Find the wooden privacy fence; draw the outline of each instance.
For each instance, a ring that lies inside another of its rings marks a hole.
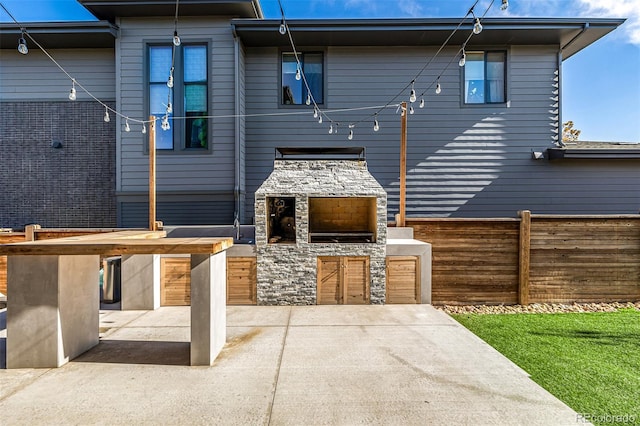
[[[523,210],[518,218],[496,219],[406,218],[406,226],[413,227],[415,238],[432,244],[432,300],[434,304],[507,304],[633,301],[640,301],[640,215],[592,216],[537,215]],[[0,244],[23,241],[65,237],[92,233],[111,232],[118,229],[41,229],[36,225],[27,228],[25,233],[0,233]],[[0,255],[0,292],[6,294],[6,257]]]
[[[640,215],[592,216],[535,215],[523,210],[516,219],[490,219],[408,218],[405,225],[413,228],[415,238],[432,244],[432,300],[434,304],[507,304],[634,301],[640,300]]]

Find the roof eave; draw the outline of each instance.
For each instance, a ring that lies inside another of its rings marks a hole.
[[[119,31],[118,27],[108,21],[84,21],[80,22],[48,22],[32,23],[20,25],[16,24],[3,24],[0,28],[0,49],[15,49],[23,26],[45,49],[68,48],[113,48]]]

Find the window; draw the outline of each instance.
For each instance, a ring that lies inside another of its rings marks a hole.
[[[308,95],[307,88],[304,83],[304,79],[296,79],[297,69],[297,63],[294,53],[282,53],[282,61],[281,65],[282,73],[281,79],[282,87],[282,94],[281,105],[300,105],[305,103]],[[301,63],[301,67],[314,100],[318,104],[323,104],[323,82],[324,78],[323,67],[323,53],[319,52],[313,53],[298,53],[298,57]]]
[[[505,103],[505,74],[506,52],[466,52],[466,63],[464,67],[464,104],[480,104],[501,103]]]
[[[209,115],[208,86],[208,49],[206,44],[183,44],[175,49],[174,68],[174,83],[172,91],[168,88],[167,83],[170,73],[173,49],[172,45],[155,45],[149,46],[148,76],[149,86],[148,98],[149,102],[149,113],[158,117],[165,116],[168,102],[172,104],[173,112],[169,114],[171,129],[164,132],[158,125],[156,133],[156,146],[158,150],[191,149],[208,149],[208,121],[205,117]],[[186,118],[183,120],[170,120],[173,116]],[[174,99],[180,100],[175,103]]]

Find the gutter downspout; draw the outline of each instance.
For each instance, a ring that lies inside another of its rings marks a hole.
[[[235,28],[232,24],[232,31],[234,39],[234,71],[235,75],[234,84],[234,145],[235,167],[234,188],[234,224],[239,234],[242,212],[241,214],[240,186],[241,182],[240,169],[241,160],[240,159],[241,152],[240,147],[241,142],[240,103],[240,52],[239,39]]]

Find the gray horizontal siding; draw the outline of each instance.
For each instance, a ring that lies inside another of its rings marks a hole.
[[[22,55],[15,49],[5,49],[0,51],[2,62],[0,69],[0,101],[68,101],[69,92],[72,86],[71,79],[66,75],[40,50],[33,45],[28,55]],[[96,97],[103,101],[113,101],[115,97],[115,66],[113,49],[57,49],[49,52],[52,57],[74,78]],[[91,100],[91,98],[77,86],[77,101]]]
[[[407,178],[407,211],[410,216],[513,217],[519,209],[530,209],[537,213],[637,213],[640,202],[640,172],[636,163],[618,162],[552,162],[531,160],[531,152],[552,147],[553,129],[557,129],[559,101],[555,92],[557,47],[551,46],[509,47],[507,105],[466,106],[461,103],[461,73],[456,60],[445,70],[455,50],[448,49],[428,67],[416,81],[418,95],[441,73],[442,93],[437,97],[431,87],[425,96],[427,106],[408,117]],[[248,117],[246,127],[247,153],[247,217],[252,216],[253,192],[272,171],[275,146],[366,146],[368,168],[389,193],[389,218],[397,212],[399,196],[399,152],[400,118],[393,107],[379,113],[380,132],[372,132],[372,111],[330,114],[332,119],[340,123],[338,136],[328,134],[329,123],[318,124],[311,116],[312,108],[307,106],[308,115],[298,116]],[[329,48],[326,54],[326,108],[337,109],[385,104],[403,88],[435,53],[433,49],[403,48],[344,48]],[[304,111],[305,107],[287,109],[278,107],[279,74],[277,49],[253,48],[247,50],[247,114],[294,111]],[[362,121],[354,128],[355,138],[347,141],[347,123]],[[397,101],[408,100],[407,90]]]
[[[168,202],[161,201],[156,204],[156,217],[166,225],[193,225],[222,224],[231,225],[233,221],[233,215],[234,203],[232,194],[212,196],[209,201],[199,201],[191,200]],[[118,226],[125,227],[148,227],[148,204],[144,202],[119,202]]]
[[[157,191],[232,191],[234,185],[235,163],[235,151],[234,142],[235,126],[233,118],[220,118],[210,120],[211,150],[205,153],[182,152],[178,149],[174,152],[159,152],[157,156]],[[170,41],[173,31],[173,20],[127,18],[120,21],[121,36],[117,44],[119,54],[120,96],[119,100],[123,114],[141,119],[141,112],[145,111],[144,99],[145,81],[144,66],[145,42]],[[211,115],[218,116],[234,114],[235,96],[234,87],[235,81],[233,39],[228,18],[185,18],[180,19],[179,32],[184,42],[193,40],[210,42],[210,84],[211,90],[209,94]],[[125,192],[145,191],[147,184],[148,156],[144,153],[145,137],[138,130],[130,133],[121,132],[119,136],[118,178],[118,190]]]

